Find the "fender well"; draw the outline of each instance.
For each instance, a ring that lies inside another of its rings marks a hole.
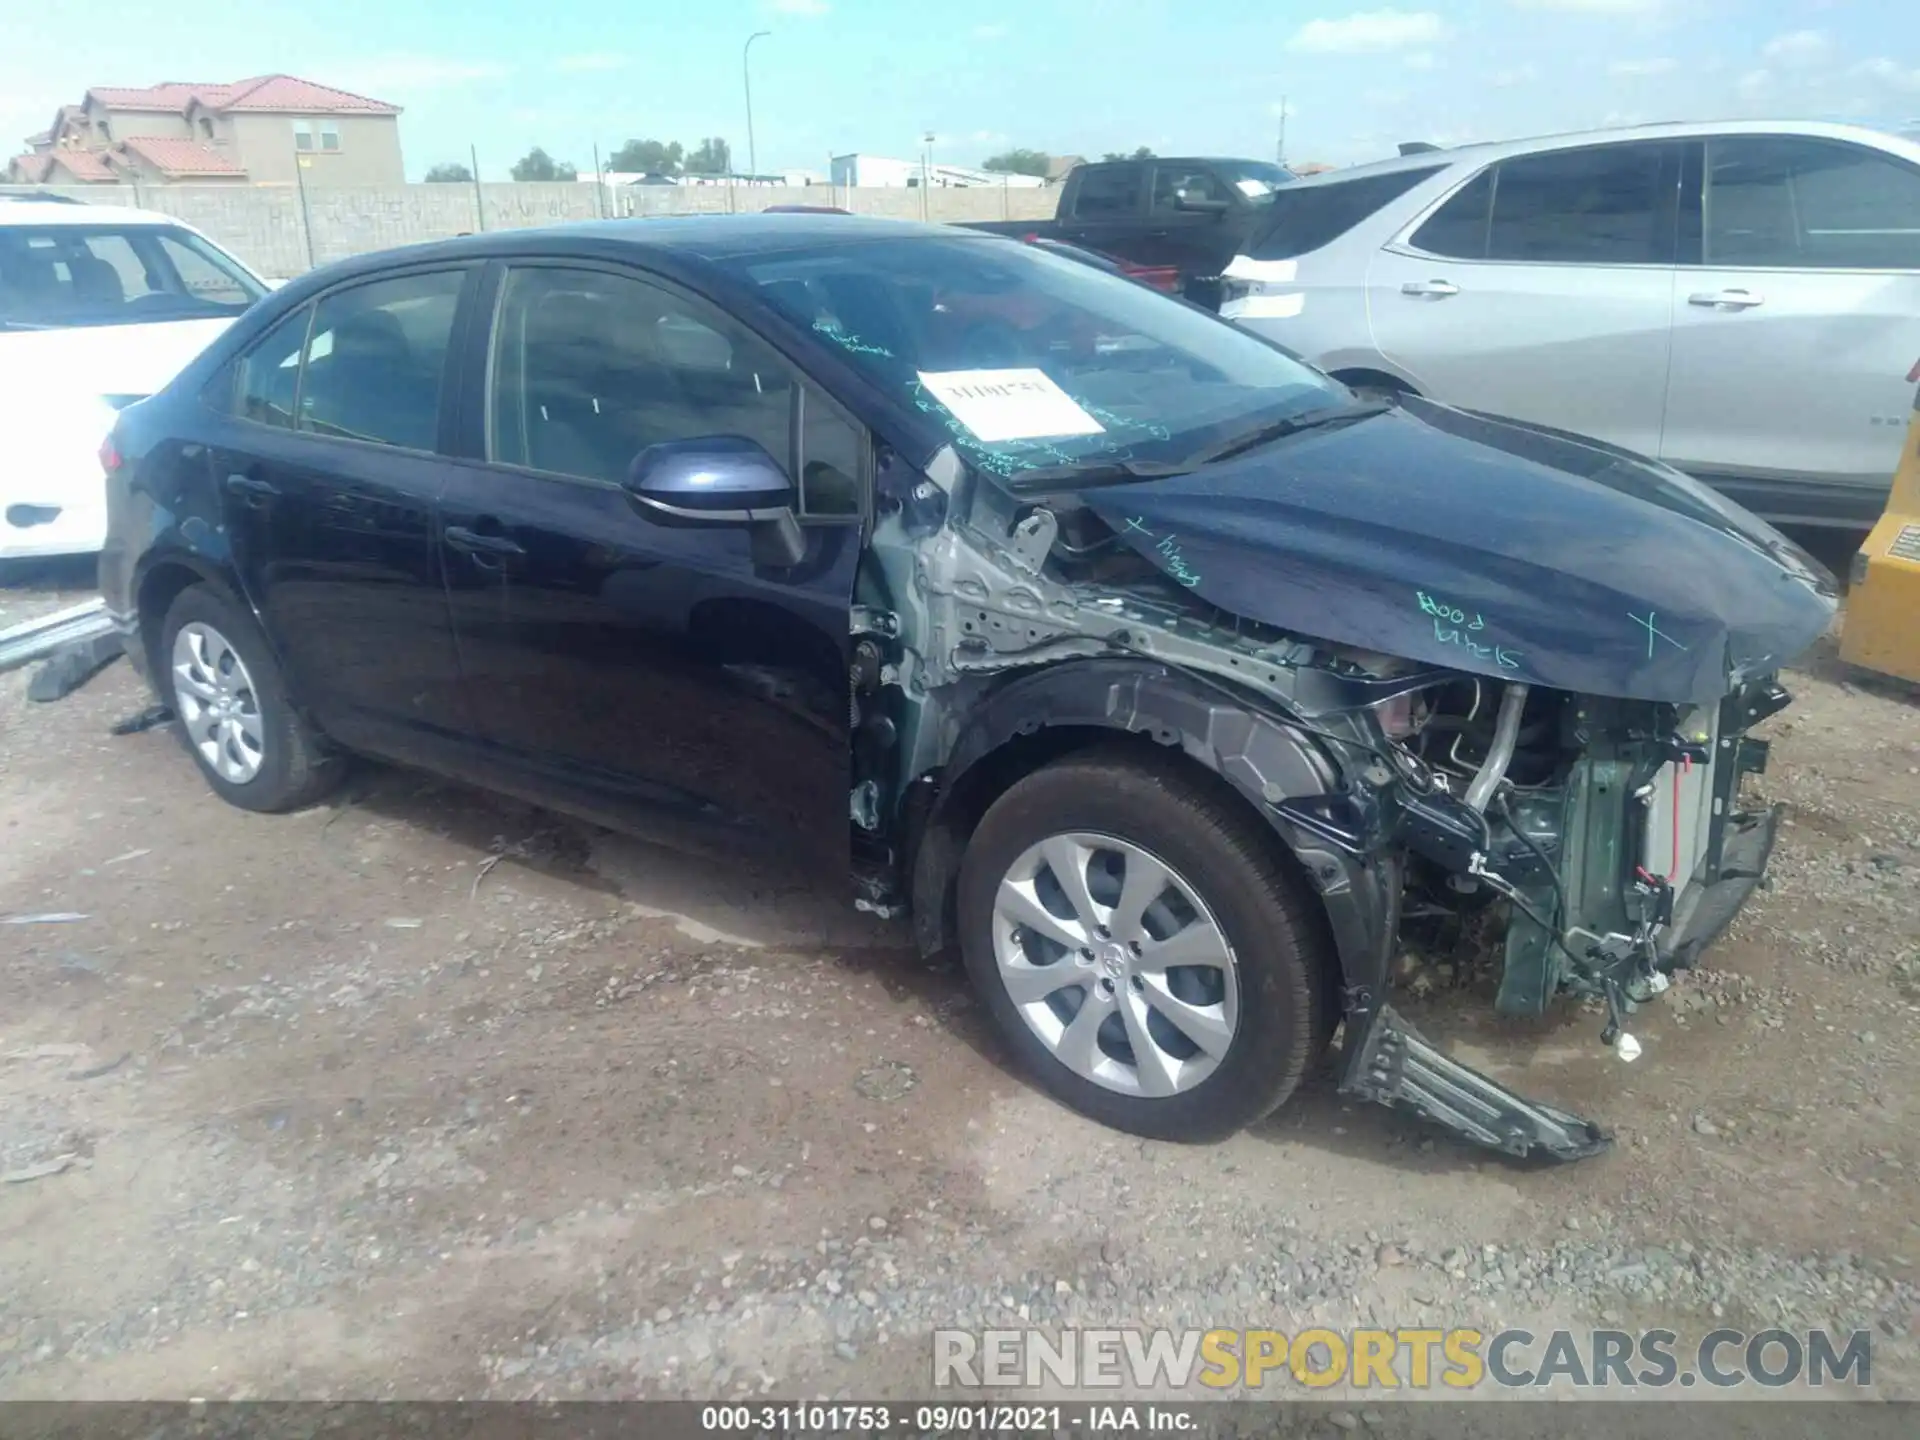
[[[181,592],[196,584],[208,584],[251,612],[252,608],[222,568],[190,551],[176,549],[154,554],[143,563],[133,589],[141,644],[152,675],[157,678],[164,669],[164,658],[158,654],[161,624],[169,608]]]
[[[1394,867],[1340,851],[1287,823],[1272,809],[1275,802],[1342,789],[1342,775],[1320,745],[1276,719],[1230,702],[1219,692],[1147,660],[1090,660],[1063,663],[1021,676],[992,691],[964,720],[916,834],[909,835],[911,896],[916,942],[924,955],[955,945],[954,885],[967,838],[992,801],[1025,775],[1077,749],[1116,742],[1177,749],[1203,778],[1256,809],[1275,837],[1274,858],[1289,866],[1319,894],[1342,974],[1335,978],[1352,1002],[1379,994],[1398,920],[1399,875]]]

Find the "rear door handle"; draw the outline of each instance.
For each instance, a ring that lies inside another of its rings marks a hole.
[[[522,545],[506,536],[478,532],[464,527],[450,526],[443,531],[448,544],[471,554],[498,557],[523,557],[526,551]]]
[[[1711,308],[1747,309],[1765,304],[1765,296],[1742,289],[1729,289],[1715,292],[1701,292],[1690,295],[1687,300],[1690,305]]]
[[[1449,298],[1460,293],[1459,287],[1451,282],[1441,279],[1424,281],[1405,282],[1400,289],[1405,296]]]

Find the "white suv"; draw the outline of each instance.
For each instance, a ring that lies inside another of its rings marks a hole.
[[[1864,528],[1881,511],[1911,412],[1910,369],[1920,354],[1920,144],[1875,130],[1825,123],[1726,122],[1660,125],[1419,153],[1298,181],[1276,194],[1267,225],[1228,269],[1222,314],[1263,333],[1359,388],[1406,392],[1592,437],[1670,462],[1775,522]]]
[[[98,455],[119,408],[156,392],[269,287],[197,231],[160,213],[71,202],[0,196],[0,563],[27,557],[90,553],[100,550],[105,535],[104,480]]]

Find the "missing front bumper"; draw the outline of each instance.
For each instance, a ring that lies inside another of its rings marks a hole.
[[[1345,1061],[1342,1091],[1420,1116],[1467,1140],[1511,1155],[1569,1161],[1597,1154],[1611,1145],[1611,1137],[1593,1122],[1544,1104],[1528,1101],[1483,1075],[1441,1054],[1387,1004],[1367,1019],[1363,1032],[1349,1038],[1359,1049]]]

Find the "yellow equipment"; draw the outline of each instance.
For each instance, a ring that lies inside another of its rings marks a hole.
[[[1853,561],[1840,653],[1847,662],[1920,684],[1920,395],[1919,391],[1886,510]],[[1920,364],[1907,377],[1920,384]]]

